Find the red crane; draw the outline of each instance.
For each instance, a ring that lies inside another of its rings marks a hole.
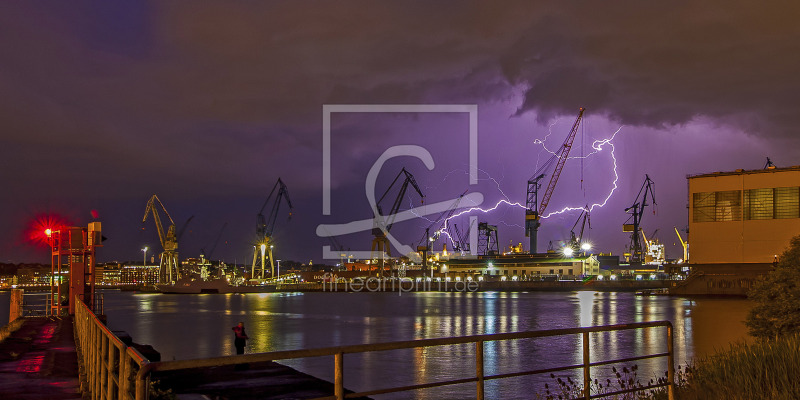
[[[538,229],[541,225],[540,218],[544,213],[551,198],[570,151],[584,112],[586,108],[580,108],[578,116],[564,142],[557,152],[538,170],[528,182],[526,208],[526,234],[530,239],[530,253],[533,254],[537,252],[537,241]],[[538,192],[541,185],[539,182],[545,176],[544,171],[548,169],[554,161],[556,163],[549,182],[541,201],[538,201]]]

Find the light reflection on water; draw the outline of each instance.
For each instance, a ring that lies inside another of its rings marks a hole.
[[[642,297],[627,293],[600,292],[524,293],[487,292],[483,293],[351,293],[308,293],[196,295],[135,294],[128,292],[105,291],[105,305],[110,329],[127,331],[137,342],[151,344],[161,352],[163,360],[200,358],[234,354],[232,327],[242,320],[250,337],[247,353],[478,334],[617,324],[669,319],[674,325],[676,361],[682,365],[693,356],[707,354],[747,335],[742,322],[751,303],[741,299],[688,299],[659,296]],[[474,345],[455,345],[429,348],[345,356],[345,385],[355,391],[468,377],[474,374]],[[492,342],[484,345],[485,374],[497,374],[582,363],[582,343],[579,335],[544,339]],[[591,359],[597,361],[666,351],[664,327],[619,333],[599,333],[590,335]],[[546,383],[555,383],[548,376],[519,378],[486,382],[487,398],[531,398]],[[333,380],[332,357],[285,361],[289,365],[327,380]],[[418,399],[474,398],[474,383],[415,392]],[[666,371],[666,360],[657,359],[638,362],[642,384]],[[593,378],[609,376],[611,365],[592,369]],[[0,310],[8,311],[8,294],[0,297]],[[581,372],[558,374],[578,378]],[[379,398],[409,398],[404,394]]]

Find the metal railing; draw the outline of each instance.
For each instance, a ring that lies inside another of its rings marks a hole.
[[[669,399],[674,400],[674,370],[673,327],[669,321],[661,321],[589,327],[428,339],[300,350],[280,351],[200,359],[154,362],[150,362],[134,349],[127,347],[94,316],[86,306],[76,308],[76,330],[87,375],[91,399],[124,399],[147,400],[151,373],[157,371],[169,371],[281,360],[328,356],[334,356],[334,395],[316,399],[332,399],[339,400],[467,383],[476,383],[476,399],[483,400],[485,395],[484,381],[579,369],[583,369],[583,395],[577,399],[592,399],[666,387]],[[475,344],[475,375],[463,378],[404,386],[377,389],[354,393],[345,393],[344,378],[344,355],[371,352],[452,345]],[[484,345],[487,342],[550,337],[581,334],[583,355],[581,364],[492,375],[484,374]],[[643,329],[665,327],[667,352],[624,358],[591,362],[589,333]],[[591,368],[612,364],[629,362],[666,356],[668,364],[667,381],[610,392],[591,394]]]
[[[149,375],[143,379],[137,379],[137,375],[143,365],[149,361],[133,348],[126,345],[104,325],[92,311],[82,302],[76,298],[76,303],[74,319],[74,326],[79,357],[83,367],[81,380],[82,392],[91,394],[91,399],[99,399],[144,400],[148,399],[149,381]]]

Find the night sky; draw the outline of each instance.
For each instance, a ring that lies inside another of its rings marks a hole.
[[[197,256],[202,248],[210,249],[223,224],[228,223],[213,256],[228,262],[250,263],[257,212],[279,176],[287,184],[294,207],[291,221],[284,203],[275,228],[276,258],[320,262],[327,239],[316,236],[317,225],[343,223],[372,217],[365,193],[365,176],[377,158],[390,146],[410,144],[428,148],[437,165],[430,171],[416,158],[393,159],[380,173],[378,197],[403,166],[415,175],[429,204],[455,198],[466,190],[483,193],[486,208],[503,199],[524,204],[526,182],[549,155],[543,148],[558,149],[582,106],[587,110],[572,151],[565,168],[546,213],[603,201],[617,187],[604,206],[594,208],[586,237],[600,251],[620,254],[630,239],[620,229],[647,173],[654,180],[657,205],[646,209],[642,227],[666,244],[669,258],[682,256],[673,227],[687,226],[687,174],[762,168],[768,156],[780,167],[800,164],[796,128],[800,119],[800,7],[792,2],[502,2],[428,1],[410,2],[217,2],[171,1],[119,3],[4,2],[0,7],[0,114],[3,201],[0,210],[0,262],[48,262],[47,248],[31,238],[36,222],[50,218],[81,226],[101,220],[107,240],[98,260],[141,260],[143,246],[158,247],[154,222],[141,223],[147,199],[157,193],[178,226],[194,215],[180,243],[180,258]],[[333,114],[331,122],[331,215],[322,215],[322,111],[325,104],[475,104],[478,108],[478,185],[468,185],[468,114]],[[500,244],[525,242],[523,208],[503,206],[479,219],[499,226]],[[567,238],[579,212],[570,212],[546,219],[540,232],[540,249]],[[419,219],[397,224],[393,231],[400,241],[416,246],[429,222]],[[351,250],[369,250],[369,232],[338,237]],[[409,194],[403,204],[420,208],[420,198]],[[595,153],[593,141],[614,138]],[[464,229],[467,217],[453,220]]]

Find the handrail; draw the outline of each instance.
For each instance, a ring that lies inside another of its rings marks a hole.
[[[80,301],[76,307],[75,322],[76,336],[80,344],[80,351],[88,376],[89,391],[92,399],[147,400],[149,395],[149,382],[151,373],[155,371],[165,371],[324,356],[334,356],[334,395],[322,398],[342,399],[421,389],[449,385],[476,382],[476,399],[484,399],[484,381],[583,368],[584,393],[580,398],[590,399],[608,396],[613,393],[591,395],[590,368],[609,364],[664,357],[668,359],[667,381],[635,389],[628,389],[614,393],[620,394],[636,390],[648,390],[660,387],[667,387],[669,400],[674,400],[674,370],[673,327],[670,321],[657,321],[601,326],[450,337],[296,350],[292,350],[198,359],[151,362],[134,349],[125,345]],[[362,392],[344,394],[344,355],[380,351],[463,344],[475,343],[475,376],[406,386],[376,389]],[[483,347],[485,342],[561,336],[581,333],[583,345],[583,358],[581,364],[492,375],[484,375]],[[667,352],[591,362],[589,333],[651,328],[666,327]],[[114,366],[118,356],[120,360],[119,367]],[[135,384],[134,388],[129,387],[130,382]]]

